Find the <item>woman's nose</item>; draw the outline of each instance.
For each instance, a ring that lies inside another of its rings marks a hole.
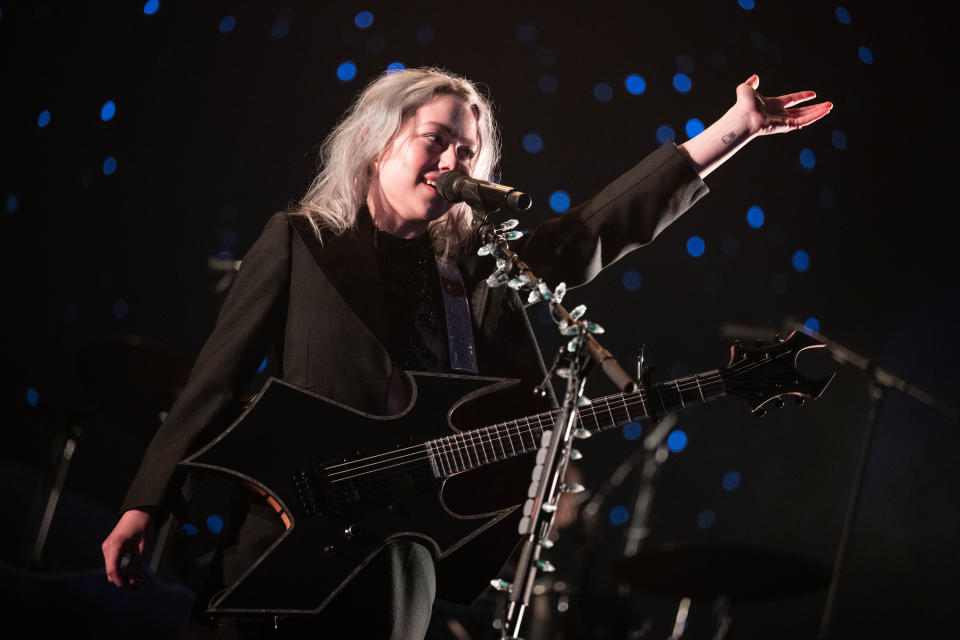
[[[451,144],[446,147],[446,149],[441,153],[439,164],[439,169],[442,171],[450,171],[458,168],[457,155],[455,145]]]

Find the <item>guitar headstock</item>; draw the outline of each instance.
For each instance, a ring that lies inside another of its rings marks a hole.
[[[802,374],[797,365],[797,358],[804,350],[826,347],[803,332],[794,331],[789,337],[769,345],[746,346],[738,342],[731,347],[731,361],[721,372],[726,390],[729,394],[740,396],[750,404],[752,412],[761,415],[771,406],[782,407],[787,396],[793,397],[800,405],[806,400],[818,398],[837,374],[814,379]]]

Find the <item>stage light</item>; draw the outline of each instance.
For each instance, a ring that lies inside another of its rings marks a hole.
[[[115,102],[113,100],[109,100],[102,105],[100,117],[102,121],[107,122],[113,118],[117,111]]]
[[[400,62],[392,62],[387,66],[386,71],[387,74],[391,74],[406,69],[405,65]]]
[[[356,76],[357,68],[355,64],[349,60],[340,64],[337,69],[337,76],[341,81],[346,82],[350,81]]]
[[[819,320],[815,317],[811,316],[804,321],[804,325],[808,330],[819,333],[820,329],[820,325]]]
[[[559,84],[557,77],[552,74],[544,74],[540,76],[539,83],[540,90],[544,93],[549,94],[555,93],[558,90]]]
[[[416,34],[416,39],[419,44],[428,44],[433,42],[436,36],[434,28],[430,26],[422,26],[417,29]]]
[[[685,130],[686,134],[689,138],[693,138],[703,132],[705,128],[701,120],[694,118],[690,118],[685,125]]]
[[[792,262],[795,269],[799,272],[805,272],[809,269],[810,263],[810,259],[808,253],[803,250],[797,250],[793,255]]]
[[[850,24],[852,20],[851,13],[845,7],[841,6],[837,6],[835,12],[836,19],[843,24]]]
[[[662,125],[656,129],[656,138],[659,143],[662,144],[675,139],[675,132],[670,126],[666,125]]]
[[[609,102],[613,97],[613,89],[609,84],[602,82],[595,85],[593,91],[594,97],[601,102]]]
[[[705,242],[701,237],[694,235],[687,240],[686,247],[688,253],[694,257],[699,257],[705,252]]]
[[[268,363],[268,359],[265,357],[259,366],[257,370],[258,374],[259,373],[263,372],[266,368]]]
[[[686,74],[692,73],[694,69],[694,62],[691,56],[685,54],[681,54],[675,57],[675,63],[679,71]]]
[[[625,289],[632,292],[639,290],[642,285],[642,276],[637,270],[629,269],[624,272],[622,279],[622,283]]]
[[[754,9],[755,5],[754,0],[738,0],[738,5],[742,8],[746,10],[750,10]]]
[[[729,257],[734,257],[739,254],[740,244],[737,238],[731,236],[723,239],[721,246],[722,252]]]
[[[281,18],[275,21],[272,25],[270,31],[270,36],[276,39],[281,39],[287,36],[289,32],[289,24],[286,20]]]
[[[543,150],[543,141],[540,135],[536,133],[528,133],[523,137],[522,144],[524,150],[531,154],[536,154]]]
[[[716,522],[716,516],[715,512],[709,509],[705,509],[697,515],[697,526],[704,529],[709,528]]]
[[[641,435],[642,427],[640,423],[634,422],[629,422],[623,426],[622,431],[623,437],[628,440],[636,440]]]
[[[517,28],[517,36],[520,41],[526,43],[534,42],[538,34],[538,30],[533,24],[527,23],[522,23]]]
[[[36,389],[32,388],[28,388],[26,394],[26,399],[29,406],[33,407],[37,407],[39,403],[39,393]]]
[[[683,73],[678,73],[673,76],[673,87],[680,93],[686,93],[690,91],[692,87],[692,81],[688,75]]]
[[[38,127],[43,128],[47,126],[50,122],[51,118],[51,113],[45,109],[41,111],[37,118],[37,123]]]
[[[834,147],[839,150],[843,150],[846,149],[847,143],[846,137],[844,133],[838,130],[834,130],[831,136],[831,141]]]
[[[860,60],[866,64],[872,64],[874,59],[872,52],[869,48],[865,46],[860,46],[858,53]]]
[[[811,170],[816,165],[816,160],[814,152],[808,148],[801,149],[798,159],[800,164],[805,170]]]
[[[374,21],[374,16],[372,12],[368,11],[361,11],[354,16],[354,23],[358,28],[365,29],[371,26]]]
[[[8,194],[5,199],[4,204],[5,209],[6,213],[11,214],[17,211],[19,207],[19,198],[14,194]]]
[[[609,513],[609,519],[612,524],[619,525],[626,523],[629,518],[629,512],[627,508],[623,506],[614,506]]]
[[[109,156],[102,162],[102,170],[103,174],[109,176],[115,173],[118,167],[117,160],[113,156]]]
[[[225,15],[221,20],[218,27],[220,33],[225,34],[231,33],[234,29],[236,24],[236,18],[232,15]]]
[[[571,201],[569,195],[564,190],[557,190],[552,193],[549,198],[549,203],[552,210],[559,213],[565,211],[569,208]]]
[[[836,204],[836,194],[834,190],[829,188],[821,188],[819,196],[821,205],[826,208],[835,208]]]
[[[683,450],[687,446],[688,438],[684,431],[680,430],[674,430],[668,435],[667,442],[668,449],[672,452],[677,453]]]
[[[728,471],[723,475],[722,484],[724,490],[731,492],[739,487],[741,480],[740,474],[735,471]]]
[[[116,318],[120,319],[124,319],[128,316],[129,308],[128,303],[122,299],[116,299],[113,305],[113,312]]]
[[[159,0],[148,0],[143,7],[143,13],[147,15],[154,15],[158,10],[160,5]]]
[[[198,529],[192,524],[186,523],[181,526],[181,530],[185,532],[187,536],[193,536],[199,533]]]
[[[209,514],[206,519],[206,526],[210,532],[216,534],[220,534],[223,528],[224,524],[222,517],[216,514]]]
[[[645,78],[637,74],[629,74],[625,80],[625,87],[628,92],[633,95],[641,95],[645,92],[646,86]]]
[[[750,227],[757,229],[763,226],[765,219],[765,215],[763,210],[760,206],[754,205],[748,209],[747,216],[747,220]]]

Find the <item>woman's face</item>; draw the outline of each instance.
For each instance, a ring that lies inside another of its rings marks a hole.
[[[426,232],[429,223],[443,216],[451,206],[428,181],[434,182],[441,173],[456,169],[470,174],[478,147],[478,122],[472,111],[464,101],[454,96],[444,95],[435,97],[417,110],[415,114],[402,123],[397,135],[391,140],[373,167],[367,203],[377,227],[400,237],[410,238],[419,236]]]

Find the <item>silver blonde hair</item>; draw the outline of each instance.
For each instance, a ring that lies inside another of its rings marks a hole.
[[[324,231],[340,234],[353,227],[360,207],[365,204],[370,184],[369,170],[409,117],[436,96],[451,95],[462,99],[470,108],[478,122],[478,147],[472,171],[474,177],[489,181],[500,159],[500,138],[491,103],[471,81],[442,69],[434,68],[413,68],[384,74],[372,81],[359,95],[320,146],[319,171],[294,212],[308,217],[319,236]],[[471,240],[472,211],[466,203],[456,203],[443,217],[430,223],[428,230],[435,252],[445,259],[457,259]]]

